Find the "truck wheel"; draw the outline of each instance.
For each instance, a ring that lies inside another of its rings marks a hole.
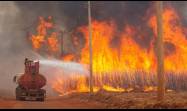
[[[16,95],[16,100],[20,100],[21,99],[17,96]]]
[[[44,100],[44,98],[38,98],[37,101],[39,101],[43,102]]]
[[[24,101],[26,99],[23,97],[21,97],[18,99]]]
[[[43,102],[44,100],[44,98],[42,98],[39,100]]]

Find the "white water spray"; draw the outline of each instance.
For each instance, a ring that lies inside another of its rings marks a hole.
[[[87,66],[79,63],[73,62],[66,62],[61,60],[53,59],[47,59],[40,56],[39,63],[40,61],[40,73],[46,77],[47,81],[47,85],[45,87],[46,91],[47,89],[48,95],[49,96],[56,96],[54,95],[58,96],[58,95],[54,89],[52,89],[53,85],[54,82],[60,79],[64,80],[68,80],[70,78],[75,75],[76,75],[80,76],[78,75],[88,76],[89,74],[89,72],[85,66]]]
[[[75,73],[80,74],[88,75],[89,73],[85,66],[86,65],[79,64],[81,63],[71,62],[66,62],[54,59],[50,60],[40,59],[42,60],[39,60],[41,65],[46,66],[44,67],[49,67],[50,69],[53,68],[58,70],[62,70],[64,73],[65,74],[70,74],[74,73],[75,75]]]

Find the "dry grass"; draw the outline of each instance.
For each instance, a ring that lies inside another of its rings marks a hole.
[[[181,108],[179,109],[187,108],[187,92],[182,92],[178,93],[174,92],[166,93],[164,101],[162,103],[157,101],[156,98],[156,93],[133,93],[135,92],[127,93],[116,93],[110,92],[100,91],[98,92],[91,96],[90,97],[88,93],[76,93],[68,95],[68,97],[73,98],[79,98],[83,101],[89,102],[90,101],[95,101],[99,102],[104,105],[105,105],[105,108],[114,109],[114,108],[121,109],[172,109]]]

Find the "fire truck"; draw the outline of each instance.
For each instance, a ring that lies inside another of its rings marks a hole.
[[[42,75],[39,72],[39,61],[36,61],[30,60],[27,58],[25,58],[25,64],[24,62],[25,68],[25,70],[23,74],[18,74],[14,76],[13,81],[18,84],[15,91],[16,95],[16,100],[31,100],[40,101],[44,101],[46,97],[46,90],[41,88],[46,85],[46,78]]]

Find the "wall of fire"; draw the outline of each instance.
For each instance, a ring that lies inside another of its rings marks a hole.
[[[92,13],[93,43],[93,69],[95,78],[94,80],[95,86],[111,89],[120,88],[124,89],[139,87],[143,89],[152,86],[156,86],[156,77],[155,73],[156,69],[155,51],[154,50],[156,34],[156,23],[155,10],[153,7],[154,2],[132,2],[128,1],[124,2],[117,2],[111,1],[106,2],[92,2],[91,9]],[[28,39],[28,43],[32,49],[42,55],[50,58],[54,57],[64,61],[72,61],[84,64],[89,64],[88,32],[87,2],[35,2],[15,2],[22,11],[22,15],[25,21],[27,27],[25,32]],[[163,30],[164,30],[165,65],[167,80],[167,89],[187,89],[187,85],[185,83],[187,64],[186,66],[187,61],[186,56],[187,52],[187,43],[186,36],[187,32],[186,27],[187,23],[186,16],[187,2],[168,2],[164,2],[164,10],[163,14],[164,26]],[[85,90],[89,87],[86,84],[87,80],[80,79],[79,83],[84,85],[74,87]],[[178,83],[179,79],[181,83]]]

